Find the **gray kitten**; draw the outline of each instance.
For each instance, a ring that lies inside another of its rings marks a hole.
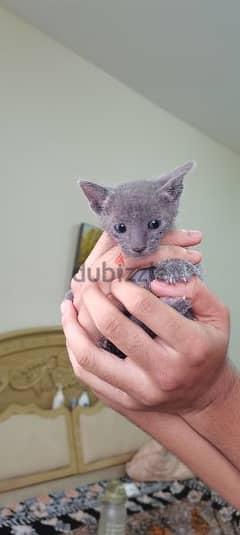
[[[194,166],[194,162],[190,162],[157,179],[132,182],[119,185],[115,187],[106,187],[87,181],[80,180],[79,183],[82,190],[88,199],[91,208],[98,216],[101,226],[120,246],[125,255],[135,257],[146,256],[153,253],[159,246],[162,238],[168,230],[172,229],[178,210],[180,197],[183,190],[183,180],[185,176]],[[163,280],[171,284],[181,281],[187,282],[195,275],[200,276],[200,268],[188,262],[178,259],[169,259],[154,266],[136,271],[131,278],[132,281],[150,290],[150,284],[153,279]],[[181,298],[163,298],[164,301],[185,316],[193,319],[191,304],[189,300]],[[101,346],[124,359],[125,355],[108,340],[103,340]],[[151,337],[156,336],[153,332],[125,310],[125,314],[141,326]]]

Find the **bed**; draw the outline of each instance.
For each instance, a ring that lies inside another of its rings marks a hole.
[[[94,394],[78,381],[74,375],[66,352],[64,335],[59,327],[34,329],[7,333],[0,336],[0,442],[1,446],[0,465],[0,492],[7,491],[46,481],[89,472],[123,464],[131,458],[134,452],[146,442],[148,436],[120,415],[100,403]],[[77,407],[69,411],[71,399],[78,398],[83,390],[88,390],[91,406],[86,408]],[[63,384],[66,406],[52,410],[52,400],[58,384]]]

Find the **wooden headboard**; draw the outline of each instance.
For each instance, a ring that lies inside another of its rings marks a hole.
[[[78,381],[74,375],[67,353],[65,345],[65,338],[62,331],[59,327],[49,328],[31,329],[12,332],[0,335],[0,413],[10,405],[15,404],[21,405],[34,404],[40,408],[47,409],[51,408],[52,400],[56,390],[56,386],[60,383],[63,387],[67,404],[74,398],[78,398],[83,390],[88,390],[92,404],[96,402],[96,398],[92,392],[86,387]]]
[[[79,383],[72,370],[65,346],[65,337],[59,327],[10,332],[0,336],[0,441],[1,445],[0,466],[0,492],[72,475],[85,473],[116,465],[121,465],[128,461],[136,450],[144,444],[149,437],[123,417],[99,402],[94,394],[84,385]],[[49,411],[58,383],[63,385],[67,407],[71,399],[78,398],[83,390],[87,390],[91,401],[91,407],[85,408],[76,407],[72,412],[65,407]]]

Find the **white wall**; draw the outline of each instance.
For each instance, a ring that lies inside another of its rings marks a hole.
[[[95,221],[75,184],[75,177],[84,176],[108,183],[151,176],[172,168],[188,159],[195,159],[198,163],[198,171],[189,179],[182,208],[181,225],[189,228],[201,228],[205,236],[203,247],[208,284],[231,306],[233,321],[232,356],[237,362],[240,338],[237,331],[238,315],[238,287],[233,284],[237,280],[239,259],[238,232],[239,216],[237,212],[238,197],[240,188],[240,157],[153,105],[148,101],[52,40],[0,8],[0,129],[1,223],[0,330],[4,331],[33,326],[54,325],[59,323],[59,304],[67,286],[71,271],[76,243],[77,225],[82,221]]]

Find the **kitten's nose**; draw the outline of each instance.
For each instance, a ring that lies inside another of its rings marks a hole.
[[[137,253],[142,253],[144,251],[145,247],[133,247],[132,250]]]

